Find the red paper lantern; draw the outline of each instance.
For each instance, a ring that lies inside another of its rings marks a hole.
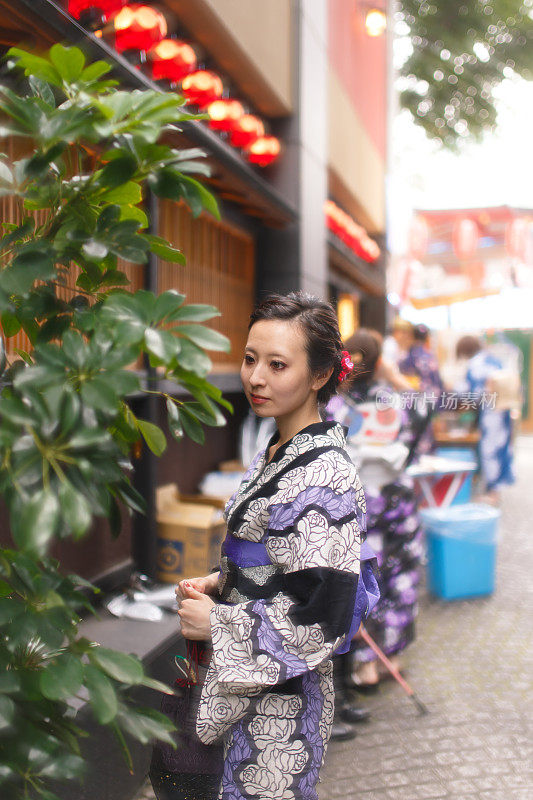
[[[460,260],[469,260],[476,254],[479,237],[479,230],[476,222],[469,218],[464,218],[456,221],[453,228],[452,237],[452,242],[455,255]]]
[[[105,20],[109,16],[123,7],[127,0],[68,0],[68,13],[76,19],[83,19],[86,15],[90,20],[92,16],[99,21]]]
[[[113,16],[113,21],[115,32],[115,47],[120,52],[131,50],[147,51],[155,44],[163,39],[167,32],[167,23],[163,14],[150,6],[134,4],[123,8]]]
[[[381,253],[380,249],[376,242],[371,239],[364,228],[356,223],[354,219],[345,212],[332,201],[329,200],[324,203],[324,209],[327,227],[338,237],[358,256],[368,262],[373,262],[378,259]]]
[[[525,260],[530,223],[526,218],[516,218],[509,222],[506,227],[505,240],[507,251],[511,257],[516,258],[521,260]]]
[[[244,148],[248,147],[257,139],[264,136],[265,131],[262,121],[258,118],[249,114],[245,114],[236,121],[231,136],[231,144],[236,147]]]
[[[252,143],[247,150],[247,157],[250,162],[263,167],[267,166],[274,162],[279,156],[281,148],[280,142],[275,136],[261,136]]]
[[[184,78],[181,86],[181,90],[188,103],[203,108],[222,96],[223,90],[222,80],[214,72],[206,70],[199,70],[188,75]]]
[[[176,83],[180,81],[187,75],[196,69],[197,61],[195,52],[191,46],[184,42],[170,39],[164,39],[150,49],[149,54],[152,64],[152,76],[154,80],[165,79]]]
[[[208,106],[207,110],[210,120],[209,125],[213,130],[228,131],[232,131],[238,119],[243,116],[244,112],[243,106],[239,101],[232,99],[220,99],[213,102]]]

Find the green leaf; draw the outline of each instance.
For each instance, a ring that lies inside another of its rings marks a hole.
[[[137,168],[137,162],[133,156],[125,155],[113,160],[104,166],[98,177],[98,184],[106,190],[106,192],[129,182],[135,173]]]
[[[129,181],[100,195],[100,200],[111,204],[126,205],[136,205],[142,201],[142,189],[139,183],[133,181]]]
[[[179,294],[176,290],[172,289],[162,293],[157,297],[153,313],[153,318],[155,322],[161,322],[166,319],[173,319],[175,315],[182,306],[185,299],[185,295]]]
[[[81,388],[81,394],[84,404],[98,410],[113,414],[119,412],[117,407],[118,399],[115,391],[104,378],[94,378],[84,383]]]
[[[7,57],[16,59],[19,65],[24,71],[26,76],[31,76],[39,78],[57,87],[62,86],[62,79],[57,69],[46,59],[18,48],[13,47],[8,50]]]
[[[160,237],[148,234],[145,235],[149,242],[151,251],[161,259],[174,263],[178,263],[182,265],[186,264],[186,258],[180,250],[173,248],[170,244]]]
[[[141,685],[154,690],[168,695],[173,693],[171,688],[166,684],[162,682],[152,678],[146,675],[142,680]]]
[[[214,306],[205,304],[189,304],[181,307],[172,317],[172,321],[183,321],[202,322],[212,318],[221,316],[221,312]]]
[[[175,402],[168,397],[166,401],[166,406],[168,414],[168,425],[172,436],[178,441],[183,438],[183,429],[180,418],[178,408]]]
[[[202,208],[212,214],[216,219],[220,219],[220,214],[215,197],[199,182],[193,178],[183,175],[182,179],[186,187],[184,195],[185,200],[190,206],[194,216],[198,216]]]
[[[37,77],[30,75],[29,80],[29,84],[35,96],[39,97],[48,105],[53,108],[56,106],[54,95],[48,83]]]
[[[108,724],[115,718],[118,708],[118,704],[117,695],[113,685],[107,676],[102,671],[91,664],[84,665],[84,681],[89,691],[90,703],[97,721],[101,724]]]
[[[136,657],[106,648],[99,646],[90,650],[88,654],[92,664],[99,667],[109,676],[122,683],[129,685],[134,685],[142,682],[144,675],[142,664]]]
[[[144,337],[147,350],[165,364],[170,362],[180,352],[180,340],[169,331],[151,328],[147,328]]]
[[[12,516],[11,521],[13,537],[20,549],[38,557],[46,554],[49,544],[55,533],[59,520],[60,510],[57,496],[49,489],[43,489],[35,494],[23,504],[21,512],[16,518]]]
[[[79,756],[68,754],[55,754],[53,758],[47,763],[45,767],[39,770],[39,776],[60,780],[75,779],[81,777],[85,769],[85,761]]]
[[[200,347],[210,350],[217,350],[227,352],[230,350],[230,342],[228,338],[222,334],[218,332],[201,325],[190,324],[180,326],[175,330],[181,336],[185,336]]]
[[[142,514],[146,514],[146,502],[143,496],[135,489],[127,479],[126,479],[120,483],[117,488],[117,492],[121,500],[132,510]]]
[[[150,450],[157,456],[161,456],[165,450],[167,444],[165,436],[162,430],[156,425],[145,420],[137,419],[137,426],[139,431],[143,437]]]
[[[134,772],[134,767],[132,757],[125,738],[119,726],[116,722],[112,722],[110,726],[120,747],[124,760],[131,774],[135,773]]]
[[[202,445],[205,441],[205,433],[201,425],[193,414],[188,410],[186,406],[181,406],[179,409],[180,420],[186,435],[195,442]]]
[[[15,227],[4,235],[0,241],[0,249],[4,250],[13,243],[21,240],[31,235],[35,228],[35,217],[27,217],[20,225]]]
[[[0,730],[11,725],[14,720],[15,714],[15,704],[10,698],[0,694]]]
[[[140,229],[148,228],[150,223],[147,215],[140,207],[132,205],[121,205],[120,220],[133,220],[137,222]]]
[[[0,273],[0,288],[8,294],[25,295],[32,287],[36,280],[46,281],[51,280],[56,276],[55,266],[48,244],[47,248],[43,243],[36,242],[27,246],[14,258],[9,266]]]
[[[3,331],[5,336],[9,338],[16,335],[20,331],[21,327],[20,322],[15,315],[8,311],[5,311],[1,317],[1,322]]]
[[[198,395],[199,403],[192,403],[188,402],[184,407],[202,422],[211,426],[220,427],[224,426],[226,423],[226,419],[220,410],[206,397],[200,394]]]
[[[73,535],[75,539],[82,537],[86,532],[91,524],[92,516],[91,510],[85,497],[74,488],[70,482],[66,481],[60,484],[58,493],[62,516]]]
[[[44,696],[51,700],[67,700],[77,693],[82,683],[83,677],[83,667],[81,662],[77,657],[67,654],[58,656],[56,660],[48,664],[46,668],[40,675],[40,686]]]
[[[179,358],[179,364],[185,369],[194,373],[201,378],[205,377],[210,371],[212,367],[212,362],[205,352],[195,344],[187,339],[183,339],[181,343],[181,348]]]
[[[77,80],[82,74],[85,63],[85,57],[82,51],[76,47],[66,47],[60,44],[54,44],[50,50],[50,58],[57,71],[66,84]]]
[[[97,80],[105,74],[109,73],[112,68],[110,64],[101,60],[93,63],[86,67],[81,73],[80,80],[87,83]]]
[[[1,673],[0,674],[0,693],[5,694],[3,693],[10,694],[17,692],[20,688],[21,684],[19,676],[15,672],[11,671],[6,671]]]

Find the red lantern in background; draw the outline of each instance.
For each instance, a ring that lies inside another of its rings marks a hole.
[[[149,54],[152,64],[152,76],[154,80],[166,79],[172,82],[177,83],[194,70],[196,69],[197,61],[195,52],[191,46],[184,42],[170,39],[164,39],[150,49]]]
[[[234,99],[224,98],[213,102],[208,106],[207,110],[210,120],[209,125],[213,130],[228,131],[232,131],[237,120],[244,115],[244,110],[242,104],[238,101]]]
[[[506,225],[505,242],[507,251],[511,257],[524,261],[526,255],[527,243],[530,225],[530,221],[524,218],[515,218]]]
[[[267,166],[274,162],[279,156],[281,148],[280,142],[275,136],[261,136],[254,141],[247,149],[247,157],[250,162],[263,167]]]
[[[167,24],[164,14],[149,6],[135,4],[122,8],[113,18],[115,33],[115,48],[120,52],[131,50],[147,51],[155,44],[163,39],[167,33]]]
[[[68,0],[68,13],[76,19],[80,19],[85,20],[86,17],[89,21],[93,20],[100,22],[122,8],[127,0]]]
[[[259,118],[249,114],[245,114],[236,121],[231,136],[231,144],[236,147],[244,148],[248,147],[257,139],[264,136],[265,132],[263,123]]]
[[[420,260],[424,257],[427,251],[429,238],[429,231],[427,223],[422,217],[417,217],[413,219],[410,227],[408,241],[409,255],[413,258]]]
[[[464,218],[456,221],[453,228],[452,237],[452,242],[455,255],[460,260],[469,260],[476,254],[479,238],[479,230],[475,221],[469,218]]]
[[[190,74],[183,79],[181,90],[188,103],[203,108],[222,96],[223,90],[222,80],[214,72],[206,70],[199,70]]]
[[[332,201],[329,200],[324,203],[324,209],[327,227],[338,237],[358,256],[368,262],[374,262],[379,258],[381,251],[377,243],[369,237],[365,229],[356,223],[355,220]]]

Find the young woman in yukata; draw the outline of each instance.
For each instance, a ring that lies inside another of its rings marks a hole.
[[[318,406],[327,402],[351,368],[347,352],[343,352],[335,313],[330,305],[303,293],[271,297],[253,311],[241,372],[244,391],[258,417],[274,416],[278,430],[265,449],[258,453],[226,508],[228,531],[222,550],[220,573],[181,582],[177,588],[182,634],[190,640],[211,640],[213,653],[199,704],[196,727],[200,739],[207,744],[223,738],[225,749],[223,777],[219,797],[226,800],[317,800],[316,788],[333,718],[332,653],[345,652],[374,599],[376,584],[370,567],[365,562],[364,526],[365,498],[356,471],[346,451],[344,430],[337,422],[322,422]]]

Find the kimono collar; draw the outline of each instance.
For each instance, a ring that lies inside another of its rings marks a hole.
[[[329,432],[336,428],[341,429],[344,433],[344,440],[347,434],[347,428],[334,421],[325,422],[321,421],[307,426],[299,431],[282,445],[278,449],[270,461],[268,461],[268,454],[270,449],[279,439],[279,431],[275,432],[269,441],[265,450],[264,459],[265,464],[269,465],[278,462],[286,452],[289,447],[293,446],[298,450],[299,437],[309,443],[309,437],[322,436],[327,436]],[[309,449],[308,446],[304,449]]]

